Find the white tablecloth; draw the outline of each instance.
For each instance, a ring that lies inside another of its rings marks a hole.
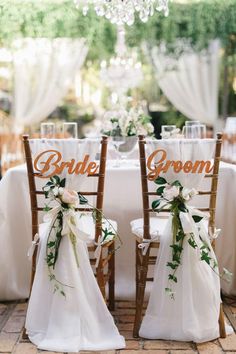
[[[23,299],[29,297],[30,263],[27,258],[27,251],[31,243],[31,230],[30,207],[26,169],[24,165],[9,170],[0,183],[0,300]],[[123,299],[134,298],[135,288],[135,268],[134,239],[130,230],[130,221],[142,216],[142,207],[140,173],[137,161],[124,161],[120,167],[112,167],[113,162],[108,162],[105,190],[104,212],[106,216],[117,221],[119,232],[123,242],[121,249],[116,252],[116,296]],[[216,219],[218,227],[222,229],[222,233],[217,242],[217,253],[220,265],[225,267],[234,273],[234,281],[230,284],[222,282],[222,289],[228,294],[236,295],[236,187],[236,166],[221,162],[220,172]]]

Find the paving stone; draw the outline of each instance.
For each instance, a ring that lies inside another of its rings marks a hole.
[[[131,331],[120,331],[120,334],[125,337],[126,340],[129,340],[132,339],[130,340],[134,339],[133,336],[133,332]]]
[[[123,331],[121,330],[128,331],[132,331],[133,329],[133,323],[120,323],[118,326],[119,330]]]
[[[190,342],[169,341],[162,340],[148,340],[144,342],[144,349],[150,350],[151,349],[164,349],[168,350],[179,349],[192,349],[193,344]]]
[[[137,340],[138,341],[132,340],[127,340],[126,343],[126,348],[124,349],[129,350],[136,350],[141,349],[142,343]]]
[[[19,343],[19,345],[18,343],[14,349],[13,354],[37,354],[38,352],[37,347],[34,345],[30,343]]]
[[[26,315],[27,307],[27,303],[21,303],[17,304],[17,305],[14,310],[13,313],[16,316],[24,316]]]
[[[83,354],[115,354],[116,351],[114,350],[110,350],[112,351],[81,351],[78,353]],[[67,353],[70,354],[79,354],[77,353]]]
[[[215,342],[211,342],[201,343],[197,344],[197,347],[199,354],[221,354],[223,353],[222,349],[217,341],[213,341]]]
[[[197,354],[198,352],[194,350],[172,350],[168,353],[171,354]],[[206,354],[208,354],[207,351]]]
[[[12,315],[8,320],[3,329],[4,332],[10,332],[14,333],[21,332],[22,329],[24,325],[25,319],[23,316],[14,316]]]
[[[119,308],[123,308],[121,309],[126,308],[135,308],[135,302],[131,301],[120,301],[116,303],[116,306]]]
[[[236,351],[236,334],[234,333],[231,335],[229,335],[225,338],[219,338],[219,341],[223,349],[223,350],[228,351]]]
[[[119,354],[168,354],[168,351],[166,350],[136,350],[138,351],[130,350],[123,350],[119,352],[121,353]]]
[[[7,308],[8,307],[4,304],[0,304],[0,315],[3,315]]]
[[[119,322],[122,323],[134,323],[135,316],[133,315],[129,315],[125,316],[122,316],[119,318]]]
[[[7,353],[12,353],[14,347],[18,339],[19,335],[20,334],[12,333],[7,333],[1,332],[0,337],[0,353],[4,353],[9,352]]]

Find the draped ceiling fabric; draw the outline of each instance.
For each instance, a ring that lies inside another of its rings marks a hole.
[[[155,69],[158,84],[167,98],[179,111],[192,120],[198,120],[205,124],[214,125],[218,117],[218,94],[219,82],[220,44],[219,40],[213,40],[207,49],[199,53],[194,52],[187,46],[179,56],[178,58],[174,58],[167,54],[165,46],[156,47],[152,48],[150,52],[152,61]]]
[[[68,88],[75,76],[76,72],[83,65],[88,49],[83,39],[58,38],[53,40],[44,38],[27,38],[15,41],[14,46],[13,67],[14,65],[14,81],[13,110],[12,114],[14,121],[14,126],[16,131],[20,132],[27,126],[38,123],[47,117],[57,106],[62,98],[66,95]]]

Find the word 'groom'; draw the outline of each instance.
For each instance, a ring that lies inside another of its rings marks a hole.
[[[37,177],[43,178],[47,178],[51,177],[55,175],[60,175],[63,171],[67,169],[68,174],[75,174],[79,175],[79,174],[83,175],[84,174],[93,175],[97,173],[99,167],[96,162],[90,161],[90,157],[87,153],[84,157],[82,161],[76,162],[74,158],[69,161],[62,161],[62,156],[60,152],[56,150],[48,150],[44,151],[37,156],[34,161],[34,169],[41,174]]]
[[[163,149],[157,149],[148,157],[147,162],[147,167],[150,172],[148,174],[148,179],[153,181],[162,173],[166,173],[171,167],[175,173],[183,172],[184,173],[202,173],[205,168],[205,173],[210,173],[213,168],[211,161],[195,160],[197,161],[186,161],[184,162],[179,160],[173,161],[175,160],[167,160],[167,152]]]

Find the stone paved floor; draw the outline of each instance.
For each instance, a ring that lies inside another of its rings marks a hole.
[[[229,354],[236,353],[236,334],[229,336],[225,339],[221,339],[206,343],[197,345],[193,343],[171,341],[155,340],[148,340],[134,339],[132,336],[132,329],[134,317],[134,303],[130,302],[118,302],[116,311],[114,313],[115,319],[121,334],[125,336],[127,346],[125,350],[119,351],[115,351],[99,352],[105,354],[192,354],[196,353],[201,354],[219,354],[225,353]],[[38,349],[28,341],[22,340],[22,328],[24,323],[26,308],[26,304],[21,302],[0,303],[0,353],[9,354],[9,353],[18,354],[32,354],[43,353],[43,351],[36,350]],[[227,317],[236,330],[236,308],[235,303],[227,301],[224,305],[224,309]],[[88,354],[91,352],[79,352],[83,354]]]

